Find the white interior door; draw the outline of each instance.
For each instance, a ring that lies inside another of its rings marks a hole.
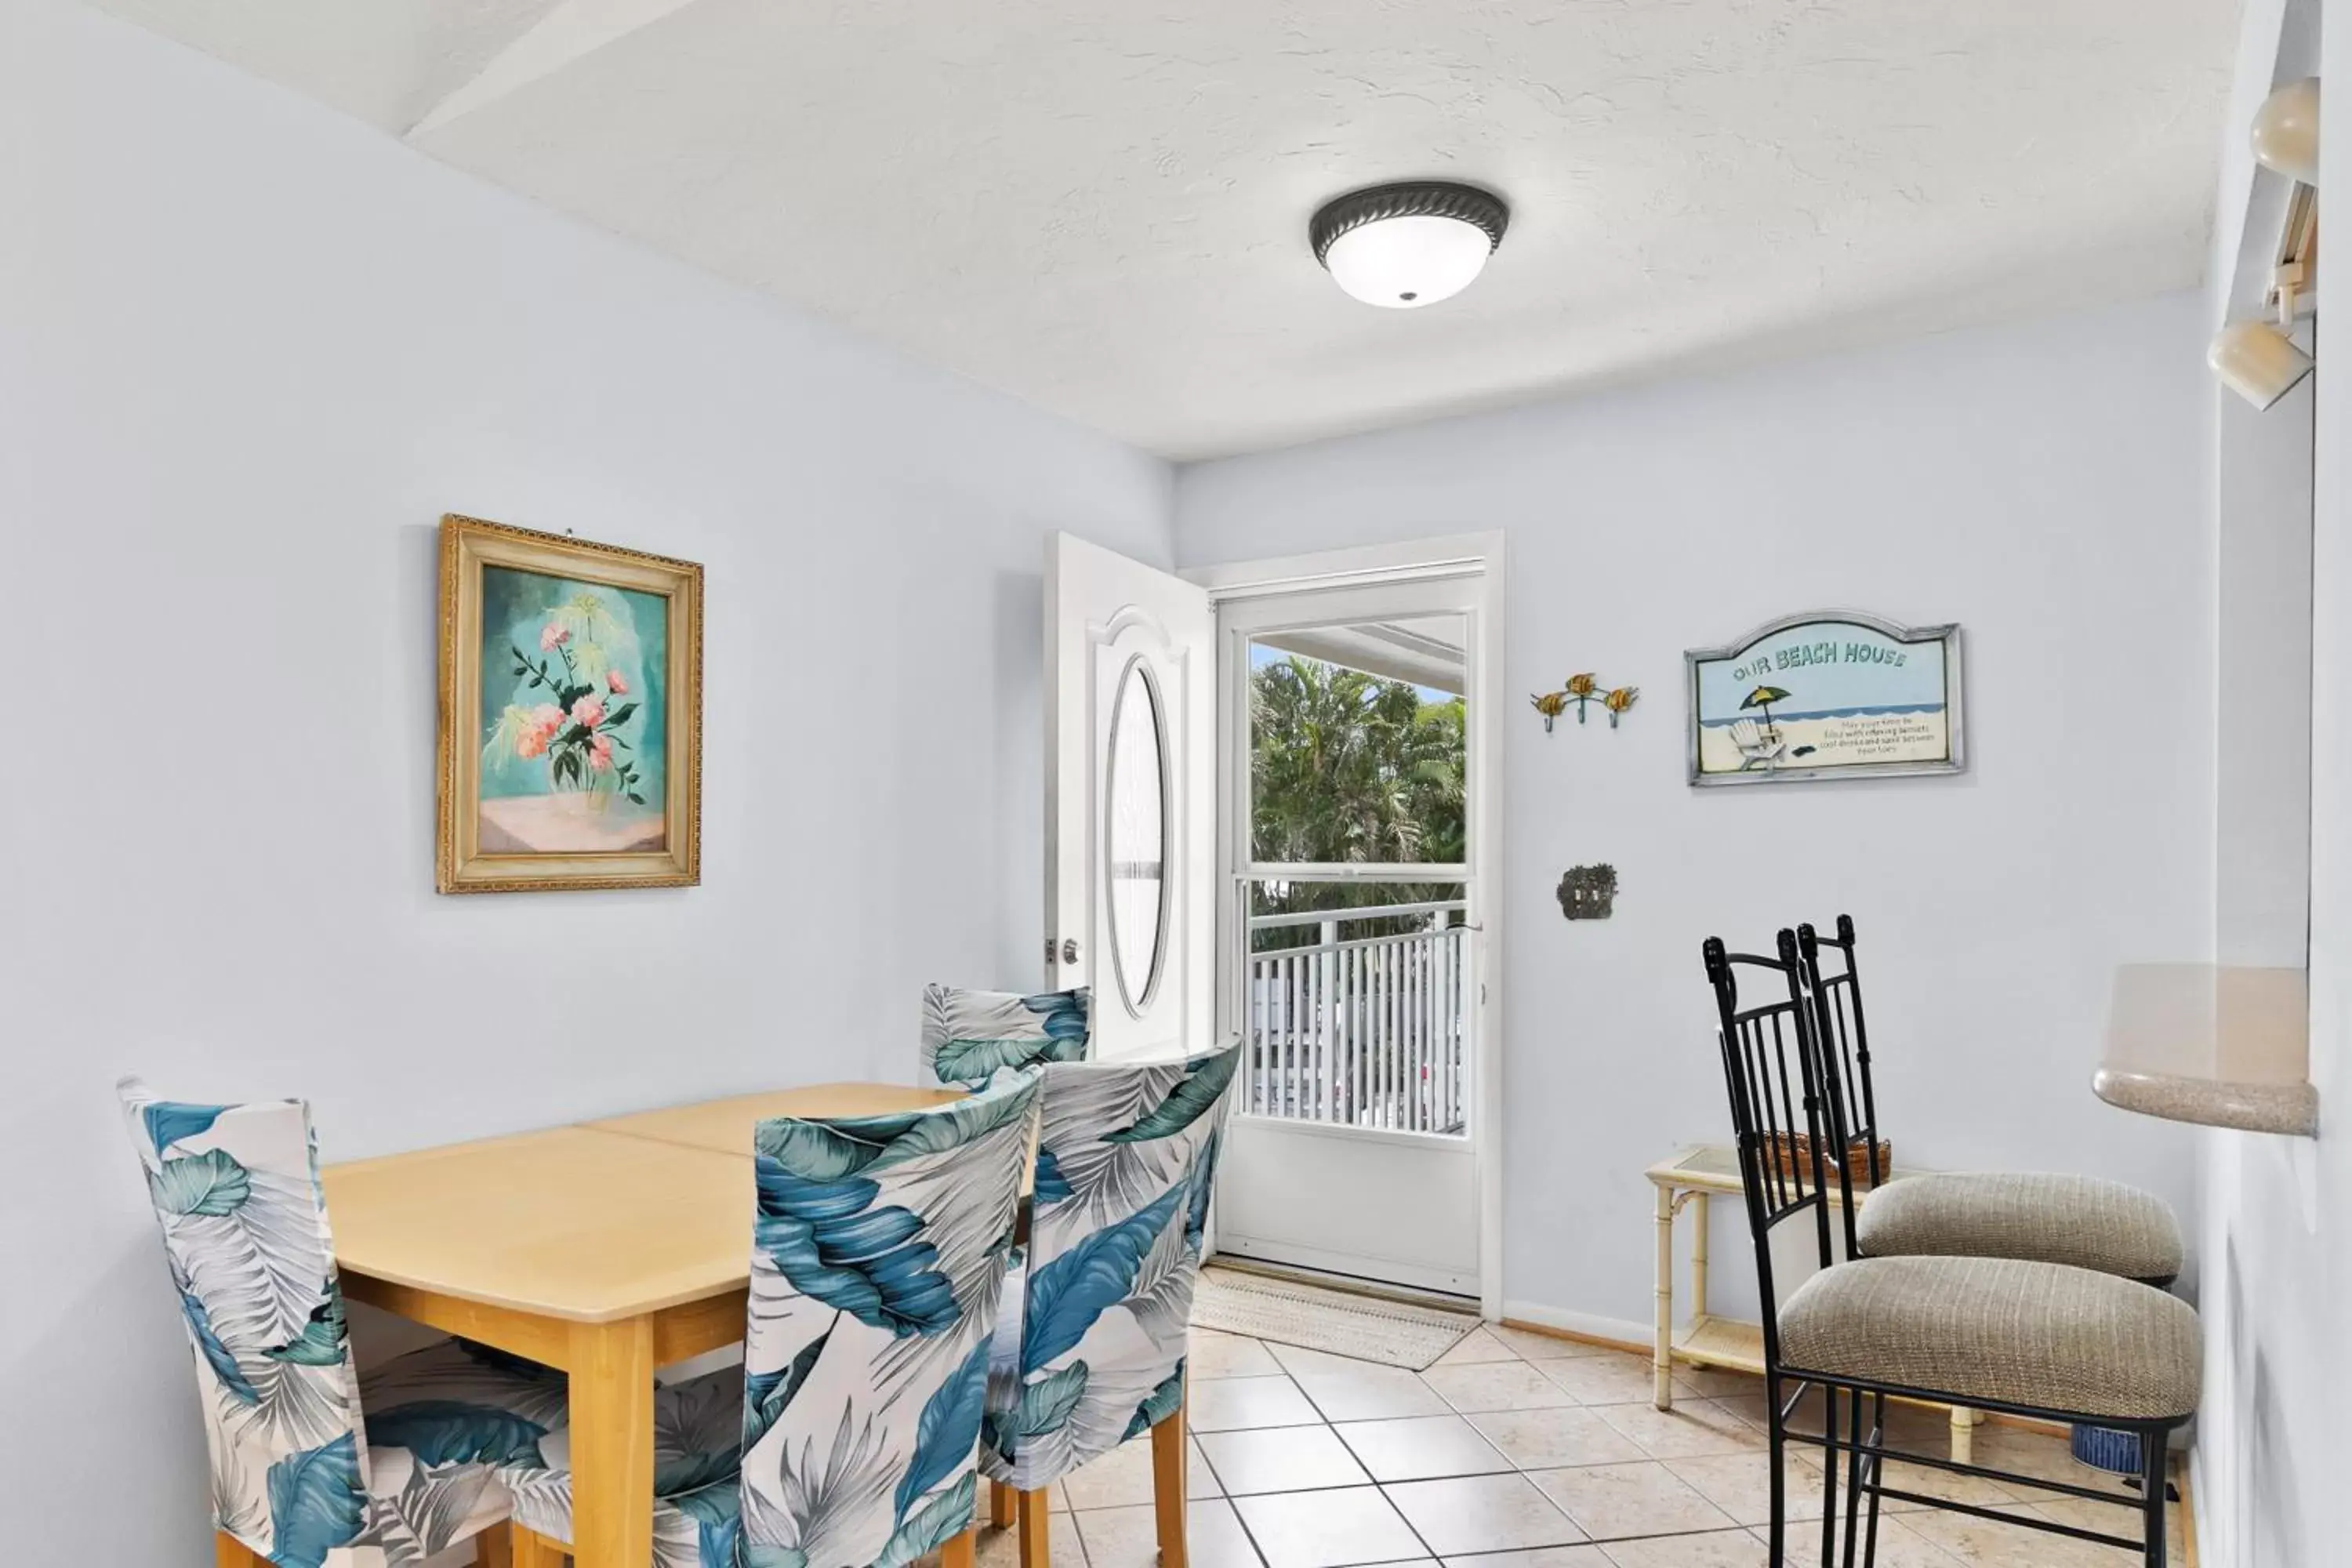
[[[1091,984],[1094,1051],[1103,1059],[1181,1053],[1206,1047],[1214,1037],[1213,869],[1215,851],[1215,639],[1213,613],[1204,589],[1065,533],[1048,540],[1045,574],[1047,745],[1046,981],[1052,990]]]

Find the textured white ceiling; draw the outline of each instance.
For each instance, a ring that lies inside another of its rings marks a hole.
[[[2232,0],[101,0],[110,8],[359,115],[440,158],[1155,451],[1182,458],[1255,448],[1614,381],[1939,329],[2191,284],[2200,274],[2239,4]],[[1318,202],[1360,184],[1418,175],[1470,179],[1506,195],[1512,231],[1480,282],[1456,300],[1419,311],[1377,311],[1342,297],[1311,258],[1305,226]]]

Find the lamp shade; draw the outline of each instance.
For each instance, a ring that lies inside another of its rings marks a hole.
[[[2314,369],[2314,361],[2274,327],[2254,320],[2225,326],[2213,339],[2208,353],[2208,364],[2222,383],[2261,410],[2269,408]]]
[[[1425,182],[1374,187],[1338,198],[1318,210],[1310,226],[1310,239],[1318,258],[1345,292],[1363,302],[1391,309],[1416,309],[1456,295],[1480,274],[1507,226],[1507,209],[1498,197],[1472,186]]]
[[[2270,93],[2256,113],[2252,129],[2252,145],[2256,158],[2263,166],[2315,187],[2318,181],[2320,120],[2320,83],[2316,77],[2280,85]]]

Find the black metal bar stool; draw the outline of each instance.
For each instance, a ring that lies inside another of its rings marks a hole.
[[[1866,1168],[1846,1173],[1872,1189],[1859,1210],[1847,1209],[1848,1241],[1862,1257],[1942,1256],[2013,1258],[2069,1265],[2160,1287],[2169,1285],[2182,1268],[2184,1247],[2178,1221],[2161,1198],[2123,1184],[2073,1174],[2001,1172],[1913,1173],[1892,1182],[1881,1163],[1880,1131],[1868,1034],[1855,956],[1855,929],[1850,915],[1838,916],[1835,938],[1820,936],[1810,923],[1797,927],[1797,942],[1825,1068],[1824,1089],[1838,1098],[1840,1119]],[[1835,972],[1823,973],[1822,951],[1834,954]],[[1856,1157],[1841,1148],[1830,1156],[1845,1163]]]
[[[1845,1458],[1844,1565],[1874,1565],[1880,1501],[1885,1498],[2140,1552],[2147,1568],[2165,1565],[2165,1457],[2168,1436],[2195,1413],[2201,1377],[2200,1322],[2189,1306],[2145,1284],[2068,1265],[2023,1259],[1933,1256],[1840,1258],[1832,1244],[1827,1184],[1835,1179],[1851,1213],[1853,1192],[1844,1161],[1824,1161],[1823,1151],[1848,1147],[1834,1096],[1824,1091],[1828,1058],[1816,1037],[1817,1014],[1804,993],[1796,932],[1783,929],[1773,957],[1731,953],[1711,937],[1702,950],[1719,1018],[1719,1042],[1757,1262],[1764,1325],[1769,1479],[1769,1562],[1786,1561],[1786,1446],[1806,1442],[1825,1450],[1821,1564],[1836,1568],[1840,1455]],[[2140,1438],[2144,1489],[2137,1499],[1918,1453],[1897,1454],[1904,1462],[2132,1510],[2141,1515],[2138,1539],[1928,1496],[1886,1484],[1885,1412],[1888,1396],[1974,1407],[2052,1422],[2082,1423],[2128,1432]],[[1820,1269],[1777,1306],[1770,1233],[1792,1218],[1813,1229]],[[1822,1433],[1795,1431],[1789,1419],[1806,1391],[1817,1384],[1826,1395]],[[1743,973],[1757,980],[1758,998],[1743,1007],[1738,985]]]

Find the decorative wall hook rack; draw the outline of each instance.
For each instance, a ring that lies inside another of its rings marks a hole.
[[[1573,702],[1579,725],[1585,723],[1587,704],[1598,700],[1609,715],[1610,728],[1616,729],[1620,716],[1635,705],[1640,689],[1627,685],[1604,690],[1598,677],[1591,671],[1571,675],[1561,690],[1531,695],[1530,701],[1543,718],[1546,733],[1552,732],[1555,720]]]

